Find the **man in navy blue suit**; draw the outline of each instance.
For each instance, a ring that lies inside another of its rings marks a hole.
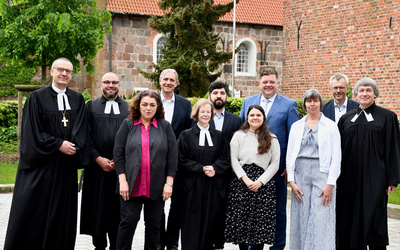
[[[261,91],[261,94],[248,97],[244,99],[240,115],[242,122],[244,122],[246,118],[248,109],[252,104],[258,104],[264,108],[266,115],[267,124],[270,131],[278,137],[281,149],[281,153],[279,169],[274,178],[276,185],[276,223],[275,242],[269,249],[284,249],[286,242],[286,211],[287,195],[286,172],[285,163],[288,137],[290,129],[293,123],[299,120],[299,115],[296,102],[277,93],[277,89],[279,85],[278,74],[274,68],[266,68],[260,75],[259,87]]]
[[[171,123],[174,132],[177,140],[182,131],[191,127],[192,121],[190,117],[191,111],[191,105],[190,101],[174,93],[174,90],[179,83],[178,73],[173,69],[166,69],[161,72],[159,80],[161,86],[161,90],[160,94],[163,104],[165,115],[165,120]],[[167,231],[165,231],[165,215],[162,216],[160,231],[160,240],[158,249],[162,249],[166,246],[168,250],[178,249],[179,234],[180,226],[180,217],[178,208],[178,204],[174,200],[173,195],[171,198],[171,204],[168,219]]]
[[[225,136],[229,142],[236,131],[240,129],[242,123],[239,117],[225,110],[225,105],[227,100],[228,94],[227,96],[228,90],[226,84],[218,81],[213,83],[209,87],[209,100],[213,103],[214,107],[214,118],[210,122],[210,127],[222,132]],[[221,203],[222,208],[220,211],[221,213],[217,215],[218,222],[216,223],[217,227],[214,231],[214,235],[213,244],[214,249],[223,249],[225,241],[224,235],[226,212],[226,201],[225,199],[222,205]],[[229,180],[230,174],[227,174],[225,181],[226,190],[228,190]],[[226,194],[224,198],[228,197]]]
[[[348,98],[347,97],[349,82],[348,78],[345,74],[337,73],[331,77],[330,82],[330,89],[333,96],[333,99],[325,103],[323,107],[322,112],[325,116],[337,123],[342,115],[349,111],[358,107],[359,103]]]

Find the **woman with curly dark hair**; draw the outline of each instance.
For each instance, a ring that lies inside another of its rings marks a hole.
[[[275,197],[275,183],[273,177],[279,168],[280,148],[278,140],[276,136],[270,133],[266,122],[264,109],[258,105],[253,105],[248,108],[247,118],[241,129],[235,133],[230,143],[231,151],[231,161],[232,167],[237,178],[233,179],[230,184],[230,190],[228,200],[228,206],[225,235],[227,242],[238,244],[241,250],[248,249],[250,243],[255,250],[263,249],[264,244],[270,244],[274,243],[276,216],[275,208],[276,204]]]
[[[144,205],[145,237],[145,244],[144,249],[157,249],[161,216],[165,201],[172,195],[173,181],[177,168],[178,158],[176,141],[175,136],[170,123],[164,120],[164,113],[162,103],[159,95],[154,90],[147,90],[136,95],[132,101],[129,118],[124,120],[116,136],[114,150],[114,163],[119,179],[119,188],[121,208],[121,219],[117,241],[117,249],[131,249],[132,241],[142,208]]]

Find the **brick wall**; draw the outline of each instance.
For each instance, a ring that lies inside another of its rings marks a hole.
[[[400,26],[400,1],[386,1],[370,0],[366,1],[346,0],[339,1],[317,0],[301,0],[291,1],[285,0],[284,5],[284,28],[285,44],[283,56],[283,70],[282,87],[284,95],[294,98],[301,98],[306,89],[313,88],[320,90],[325,98],[331,98],[328,87],[330,77],[335,73],[340,72],[348,75],[350,83],[353,87],[358,80],[363,77],[371,77],[377,82],[380,90],[380,95],[377,100],[377,104],[390,109],[400,115],[400,86],[398,82],[400,74],[400,36],[399,32]],[[302,21],[300,29],[299,49],[297,26]]]
[[[113,30],[111,35],[106,35],[104,49],[100,50],[95,61],[96,71],[93,77],[89,78],[85,81],[91,81],[92,95],[96,97],[100,96],[99,84],[101,76],[106,72],[113,71],[119,75],[122,86],[121,91],[121,95],[129,96],[133,94],[133,88],[155,88],[153,84],[138,73],[138,68],[145,69],[150,72],[154,69],[152,67],[153,55],[153,41],[157,33],[148,26],[148,17],[144,16],[124,15],[114,14],[112,22]],[[238,41],[244,37],[251,38],[257,46],[257,51],[256,76],[237,76],[235,83],[236,89],[240,90],[242,97],[259,93],[258,84],[258,76],[260,69],[265,66],[260,64],[261,54],[261,49],[259,41],[270,42],[267,48],[267,61],[268,65],[274,66],[281,74],[282,70],[283,47],[284,41],[282,27],[279,28],[262,25],[237,24],[237,35],[235,40]],[[215,26],[216,32],[221,32],[221,38],[232,41],[232,23],[218,22]],[[231,71],[225,71],[218,80],[225,81],[230,85],[232,77]],[[232,51],[232,44],[230,42],[229,51]],[[225,69],[223,64],[220,69]],[[228,62],[228,69],[231,62]],[[222,49],[222,42],[220,46]]]

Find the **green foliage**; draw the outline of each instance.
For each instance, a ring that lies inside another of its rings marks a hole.
[[[198,100],[203,99],[205,98],[199,97],[188,97],[190,98],[187,98],[191,103],[192,108]]]
[[[305,110],[303,109],[302,104],[303,100],[301,99],[296,99],[297,107],[299,114],[300,119],[307,114]]]
[[[228,97],[225,107],[226,110],[238,116],[239,116],[242,105],[244,98],[234,98]],[[190,98],[186,98],[191,102],[192,108],[196,102],[201,99],[204,99],[200,97],[188,97]],[[207,96],[206,98],[208,98]]]
[[[9,127],[0,127],[0,141],[6,143],[12,143],[17,141],[18,139],[18,127],[16,126],[11,126]]]
[[[306,115],[308,113],[303,109],[302,105],[302,101],[304,100],[300,99],[296,99],[295,101],[296,101],[299,114],[300,118],[300,119]],[[328,99],[324,99],[324,103],[325,103],[330,100]]]
[[[50,67],[52,62],[59,57],[66,57],[71,60],[74,66],[75,70],[79,72],[80,66],[78,57],[80,57],[88,72],[93,72],[94,68],[90,60],[95,57],[99,48],[102,48],[104,40],[104,34],[111,31],[111,14],[106,10],[98,10],[94,0],[18,0],[9,5],[8,0],[0,0],[0,59],[16,62],[24,62],[28,68],[41,66],[43,71],[46,67]]]
[[[346,94],[349,99],[352,99],[352,95],[353,89],[351,85],[349,85],[347,94]]]
[[[85,102],[89,102],[87,101],[91,100],[91,96],[88,91],[84,91],[82,94],[85,100]]]
[[[0,96],[12,96],[17,97],[18,93],[18,90],[14,88],[14,85],[35,85],[40,83],[38,82],[30,82],[37,69],[27,67],[21,63],[13,63],[11,62],[6,64],[0,68]]]
[[[190,1],[160,0],[158,4],[160,8],[164,11],[164,15],[160,18],[154,16],[149,19],[149,25],[154,29],[164,34],[167,39],[162,50],[163,57],[154,67],[155,71],[151,73],[140,70],[140,73],[152,81],[159,89],[159,76],[162,70],[169,68],[174,68],[179,74],[180,85],[175,90],[184,96],[202,96],[208,91],[208,86],[220,76],[222,72],[218,71],[219,65],[227,61],[231,58],[231,53],[227,53],[220,50],[217,46],[220,38],[218,34],[214,33],[214,23],[233,8],[233,2],[225,5],[220,5],[213,6],[214,0],[194,0]]]
[[[226,110],[238,116],[240,115],[240,112],[244,98],[234,98],[228,97],[226,105]]]
[[[18,102],[16,101],[3,101],[5,102],[0,102],[0,128],[3,127],[8,127],[17,125],[18,121]]]
[[[5,101],[0,103],[0,152],[4,153],[5,152],[17,152],[18,126],[17,128],[18,121],[18,103],[15,101]]]

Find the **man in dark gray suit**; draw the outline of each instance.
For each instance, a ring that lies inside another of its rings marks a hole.
[[[163,104],[165,115],[165,120],[171,123],[174,132],[177,140],[182,131],[191,127],[192,121],[190,117],[191,111],[191,105],[190,101],[174,93],[174,89],[178,86],[179,82],[178,73],[173,69],[166,69],[161,72],[159,81],[161,88],[160,96]],[[167,231],[165,231],[165,213],[162,217],[160,231],[159,250],[167,248],[167,250],[173,250],[178,249],[179,234],[180,226],[180,216],[177,201],[176,203],[173,195],[171,198],[171,204],[168,219]]]
[[[349,82],[348,78],[345,74],[337,73],[331,77],[330,82],[330,89],[333,96],[333,99],[324,104],[322,112],[325,116],[337,123],[342,115],[349,111],[358,107],[359,103],[348,98],[347,97]]]
[[[239,117],[225,110],[225,105],[228,97],[227,92],[228,94],[227,86],[222,82],[217,81],[211,84],[209,88],[209,100],[213,103],[214,107],[214,118],[210,122],[210,127],[220,131],[224,134],[229,143],[236,130],[240,129],[242,123]],[[223,249],[225,241],[224,235],[225,223],[226,202],[220,205],[222,206],[221,213],[217,217],[218,223],[216,223],[217,227],[215,230],[215,233],[213,241],[213,245],[214,249]],[[225,180],[225,184],[228,191],[229,180],[230,174],[227,174],[227,178]],[[226,194],[225,198],[228,196]]]

